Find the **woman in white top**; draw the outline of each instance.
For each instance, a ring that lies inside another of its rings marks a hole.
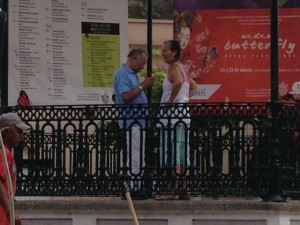
[[[161,100],[161,104],[165,103],[164,111],[171,110],[167,113],[174,113],[175,109],[178,110],[175,117],[183,116],[185,118],[179,119],[173,119],[170,121],[166,119],[161,120],[164,126],[171,125],[174,130],[170,133],[168,129],[161,133],[161,145],[160,152],[161,160],[160,158],[161,167],[172,166],[176,165],[176,172],[180,174],[186,173],[185,169],[189,164],[189,143],[184,140],[188,140],[188,133],[187,128],[190,124],[189,113],[188,114],[189,109],[185,106],[180,105],[171,105],[175,103],[188,103],[190,97],[196,91],[197,87],[193,79],[188,74],[183,64],[179,61],[181,50],[179,42],[175,40],[170,40],[163,43],[162,56],[169,66],[167,75],[163,82],[163,92]],[[172,143],[172,149],[167,149],[170,144],[170,139]],[[187,196],[179,196],[180,199],[187,199]],[[173,158],[168,159],[167,155],[171,156]],[[167,137],[171,134],[170,138]]]

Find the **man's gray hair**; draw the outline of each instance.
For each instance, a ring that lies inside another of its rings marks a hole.
[[[140,48],[134,48],[136,49],[132,49],[129,53],[127,57],[130,58],[134,59],[138,57],[139,56],[143,55],[144,53],[147,57],[148,56],[148,52],[144,49]]]

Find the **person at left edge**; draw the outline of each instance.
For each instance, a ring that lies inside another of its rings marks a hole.
[[[5,147],[5,152],[9,168],[14,194],[16,190],[16,166],[13,153],[12,152],[13,148],[17,147],[23,135],[23,132],[28,130],[31,128],[27,125],[26,125],[16,113],[8,113],[0,115],[0,131],[2,135],[4,147]],[[5,168],[1,157],[0,156],[1,161],[0,162],[0,225],[10,225],[10,215],[9,202],[8,181],[5,172]],[[15,215],[15,225],[21,225],[21,222],[18,216],[19,215]]]
[[[127,62],[120,67],[116,72],[114,76],[114,86],[115,102],[118,108],[119,105],[119,125],[121,129],[131,127],[131,137],[127,131],[126,137],[127,139],[127,166],[131,168],[131,173],[136,174],[140,173],[140,169],[145,165],[144,156],[144,134],[141,138],[142,133],[141,129],[145,124],[145,120],[138,117],[137,113],[139,109],[138,104],[147,104],[147,98],[144,92],[146,89],[153,85],[154,79],[152,76],[148,76],[140,83],[138,78],[138,74],[146,65],[148,58],[148,54],[146,50],[139,48],[137,48],[130,51],[127,57]],[[122,108],[122,105],[137,105],[137,108],[126,109],[126,107]],[[142,160],[139,159],[142,155]],[[140,146],[142,144],[142,149]]]

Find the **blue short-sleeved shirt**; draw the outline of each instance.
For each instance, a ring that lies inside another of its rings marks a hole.
[[[122,64],[121,69],[117,70],[114,76],[114,85],[115,101],[117,105],[124,104],[147,104],[147,98],[144,92],[140,92],[142,93],[136,97],[129,102],[125,103],[124,102],[121,97],[122,94],[130,91],[136,88],[140,85],[137,74],[131,69],[129,68],[127,64]],[[134,121],[130,118],[134,118],[137,114],[137,110],[133,109],[129,111],[124,109],[123,111],[120,107],[119,114],[119,123],[120,127],[123,127],[125,118],[128,118],[126,121],[126,125],[129,126]],[[145,124],[144,120],[139,120],[139,122],[143,125]]]

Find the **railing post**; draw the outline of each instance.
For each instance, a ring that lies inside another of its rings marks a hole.
[[[153,44],[152,37],[152,0],[148,0],[148,4],[147,9],[148,12],[147,17],[147,50],[149,55],[147,63],[147,76],[152,76],[152,42]],[[151,103],[151,95],[152,89],[150,86],[147,90],[147,95],[148,103]]]
[[[150,169],[150,164],[152,167],[154,161],[153,156],[153,138],[151,129],[146,128],[146,137],[147,135],[145,146],[145,156],[144,154],[146,164],[145,167],[144,180],[145,184],[145,188],[146,194],[150,196],[152,192],[152,181]],[[149,55],[147,63],[147,76],[152,76],[152,0],[148,0],[147,11],[147,50]],[[147,96],[148,104],[151,105],[151,88],[150,86],[147,90]],[[154,116],[153,115],[152,107],[150,107],[150,117]],[[150,118],[151,121],[154,118]],[[146,126],[149,126],[149,122],[148,125]]]
[[[271,134],[269,146],[270,147],[269,156],[269,181],[268,194],[265,201],[280,202],[284,201],[282,194],[282,176],[281,171],[280,148],[279,138],[280,136],[280,121],[279,114],[282,109],[282,104],[278,100],[278,65],[279,67],[278,58],[278,10],[279,12],[278,4],[278,0],[272,0],[271,3],[271,100],[270,109],[272,114],[271,127]]]
[[[280,134],[280,121],[279,114],[282,109],[282,104],[279,102],[272,102],[270,106],[271,114],[272,112],[271,129],[271,135],[269,145],[269,172],[268,176],[269,178],[267,198],[263,200],[268,201],[277,202],[281,202],[285,201],[282,195],[282,187],[281,158],[279,138]]]

